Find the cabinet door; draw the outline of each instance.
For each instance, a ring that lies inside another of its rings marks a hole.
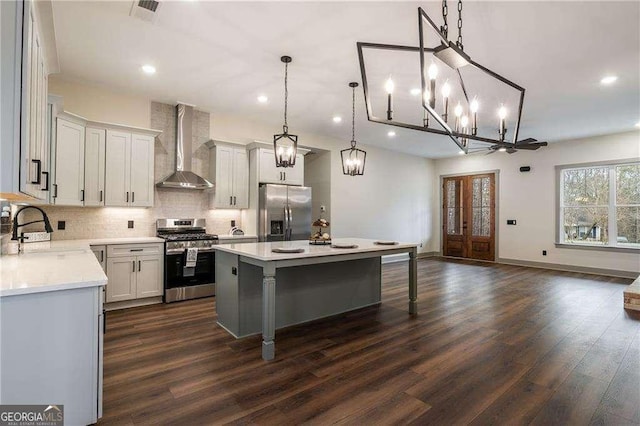
[[[131,133],[107,130],[106,136],[105,177],[105,206],[128,206],[130,199],[130,187],[129,189],[131,162]]]
[[[78,206],[83,206],[82,196],[82,192],[84,185],[84,146],[85,130],[83,126],[58,118],[57,123],[56,148],[56,172],[53,198],[55,205]]]
[[[154,198],[154,138],[151,136],[133,134],[131,138],[131,157],[130,188],[131,194],[130,205],[137,207],[149,207],[153,206]]]
[[[136,286],[137,290],[136,294],[137,298],[141,298],[157,296],[162,296],[163,292],[163,258],[159,256],[138,256],[136,259],[137,274],[136,281]]]
[[[120,258],[107,258],[107,276],[108,280],[106,302],[112,302],[136,299],[136,283],[137,265],[135,257],[124,257]]]
[[[234,208],[243,209],[247,209],[249,206],[249,168],[247,151],[244,149],[234,149],[233,164],[233,186]]]
[[[277,168],[275,164],[275,158],[273,150],[259,148],[259,183],[283,183],[283,176],[282,172],[285,168]]]
[[[304,156],[301,154],[296,154],[296,162],[294,167],[290,168],[283,169],[285,175],[285,179],[284,183],[288,185],[304,185]]]
[[[105,168],[105,151],[106,131],[103,129],[87,128],[85,136],[85,149],[84,162],[85,166],[84,183],[85,196],[84,201],[84,206],[100,206],[104,205],[104,190]]]
[[[102,245],[98,245],[100,246],[92,246],[90,247],[92,251],[96,257],[101,266],[104,271],[106,271],[106,246]]]
[[[216,146],[215,151],[215,191],[213,207],[220,208],[233,208],[233,153],[234,149],[232,147],[224,146]]]

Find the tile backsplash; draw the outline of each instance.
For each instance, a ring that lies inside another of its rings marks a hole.
[[[231,227],[231,220],[235,220],[238,226],[242,225],[241,210],[209,210],[209,192],[202,191],[156,188],[153,208],[79,207],[41,206],[49,217],[54,230],[52,240],[144,236],[155,236],[155,221],[159,218],[205,218],[207,222],[207,233],[227,234]],[[157,182],[175,171],[175,126],[176,114],[175,105],[152,102],[150,127],[163,131],[155,140],[155,181]],[[193,171],[209,179],[209,150],[205,144],[209,139],[209,114],[201,111],[195,111],[193,123]],[[37,219],[37,212],[31,210],[22,215],[19,221],[24,222]],[[43,229],[41,224],[36,224],[24,229],[26,231]],[[65,230],[57,230],[58,221],[65,221]],[[134,221],[133,229],[128,228],[128,221]]]

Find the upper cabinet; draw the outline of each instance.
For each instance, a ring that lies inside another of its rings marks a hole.
[[[154,135],[142,134],[108,129],[106,133],[105,198],[105,206],[116,206],[149,207],[153,206],[154,196]]]
[[[51,202],[57,205],[74,206],[115,206],[148,207],[153,206],[154,182],[154,144],[157,131],[89,121],[72,113],[59,113],[55,121],[54,155],[53,192]]]
[[[214,181],[215,185],[210,197],[210,208],[245,209],[249,207],[249,161],[246,146],[233,144],[224,142],[213,141],[207,145],[210,147],[210,176]]]
[[[276,167],[274,153],[273,149],[261,148],[255,148],[255,158],[257,162],[258,183],[267,183],[291,185],[296,185],[300,186],[304,185],[304,153],[308,151],[299,148],[296,157],[296,162],[293,167],[283,168]]]

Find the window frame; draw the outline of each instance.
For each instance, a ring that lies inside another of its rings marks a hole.
[[[555,246],[558,248],[565,248],[608,251],[625,252],[636,253],[640,251],[640,246],[636,247],[625,245],[620,245],[617,241],[617,216],[616,189],[617,185],[616,176],[616,167],[625,165],[640,164],[640,158],[584,163],[559,165],[555,166],[556,176],[556,201],[555,218],[556,222],[555,231]],[[564,228],[564,221],[562,216],[564,211],[563,196],[563,171],[568,170],[591,168],[595,167],[608,168],[609,178],[608,226],[608,231],[610,236],[610,240],[607,244],[573,243],[568,243],[563,240]]]

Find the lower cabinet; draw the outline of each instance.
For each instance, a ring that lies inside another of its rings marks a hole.
[[[106,272],[106,246],[104,245],[98,245],[96,246],[91,246],[91,249],[101,266],[104,272],[105,270]]]
[[[108,280],[106,296],[106,303],[153,297],[162,296],[163,292],[164,244],[152,244],[108,245],[107,252],[106,272]]]

